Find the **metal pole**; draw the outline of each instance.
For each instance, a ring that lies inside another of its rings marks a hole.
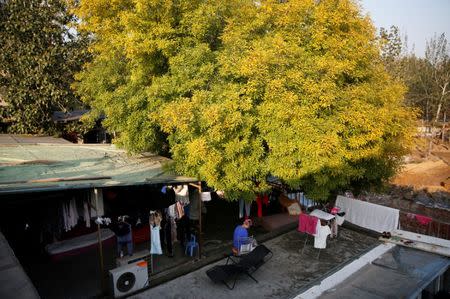
[[[100,262],[100,268],[101,284],[101,288],[102,294],[105,290],[104,271],[103,254],[102,245],[100,224],[98,222],[97,224],[98,246],[99,250]],[[97,188],[94,188],[95,200],[95,207],[96,209],[97,217],[99,217],[102,215],[98,215],[98,192]]]
[[[202,247],[203,243],[202,230],[202,202],[201,195],[202,191],[201,182],[200,180],[198,189],[199,191],[199,249],[198,251],[199,257],[200,260],[202,256]]]
[[[151,273],[152,275],[154,271],[153,266],[153,254],[150,254],[151,269]]]

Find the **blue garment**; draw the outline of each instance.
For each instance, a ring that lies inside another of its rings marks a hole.
[[[190,218],[190,204],[186,204],[188,205],[184,205],[184,214],[189,220]]]
[[[165,194],[166,194],[167,190],[167,186],[163,186],[161,190],[162,193]]]
[[[151,227],[151,245],[150,254],[162,254],[162,250],[160,240],[160,226],[155,226]]]
[[[242,227],[242,225],[239,225],[235,228],[233,238],[233,247],[237,249],[238,251],[240,248],[240,240],[243,238],[247,238],[248,236],[248,232],[246,228]]]
[[[130,224],[124,224],[122,225],[126,225],[126,231],[128,231],[129,232],[124,235],[116,235],[117,239],[117,246],[118,256],[120,256],[120,252],[122,251],[122,247],[126,245],[127,247],[127,252],[130,257],[133,253],[132,233]],[[117,233],[121,233],[120,231]]]
[[[130,241],[119,241],[118,239],[117,245],[118,255],[119,257],[122,250],[123,246],[127,245],[127,254],[130,256],[134,255],[133,254],[133,243]]]

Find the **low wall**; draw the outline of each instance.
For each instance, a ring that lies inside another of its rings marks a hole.
[[[394,198],[389,196],[365,195],[357,199],[394,208],[401,210],[400,211],[400,223],[401,229],[428,235],[450,240],[450,210],[434,207],[430,207],[416,203],[412,200],[398,198]],[[432,219],[432,221],[427,224],[421,224],[416,220],[412,214],[422,215]]]

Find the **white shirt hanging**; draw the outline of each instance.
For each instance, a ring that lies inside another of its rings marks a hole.
[[[200,194],[201,199],[203,202],[207,201],[211,201],[212,197],[211,199],[211,192],[201,192],[201,196]]]
[[[186,204],[189,204],[189,190],[188,185],[181,185],[183,186],[178,186],[175,188],[174,189],[176,201],[182,202]]]
[[[326,240],[329,234],[330,235],[331,234],[331,230],[329,226],[328,225],[322,226],[321,224],[318,228],[318,230],[314,240],[314,248],[317,248],[322,249],[326,248]]]

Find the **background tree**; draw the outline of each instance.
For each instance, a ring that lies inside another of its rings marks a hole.
[[[157,150],[165,133],[176,171],[206,181],[210,186],[226,191],[229,198],[253,197],[254,193],[266,189],[266,176],[275,175],[293,187],[302,187],[313,197],[323,199],[332,191],[354,184],[362,185],[379,183],[392,176],[406,149],[410,123],[414,116],[402,103],[405,86],[390,79],[383,66],[373,27],[369,19],[363,17],[353,1],[260,1],[186,1],[118,0],[113,2],[102,0],[82,0],[77,11],[83,21],[80,28],[94,34],[95,41],[91,48],[95,57],[78,76],[77,88],[86,103],[95,108],[95,113],[106,113],[108,126],[119,134],[118,143],[132,150]]]
[[[387,70],[392,77],[398,79],[404,79],[405,74],[404,63],[403,57],[405,57],[406,44],[406,36],[405,38],[405,42],[402,41],[398,27],[394,26],[390,26],[389,30],[381,27],[379,33],[381,49],[381,56],[382,60],[385,65]]]
[[[81,102],[75,97],[70,87],[75,72],[80,70],[87,57],[86,47],[87,40],[73,34],[69,26],[75,19],[68,11],[66,3],[61,0],[6,0],[0,2],[0,43],[2,47],[0,54],[0,85],[2,89],[2,97],[7,105],[0,107],[2,117],[12,121],[11,132],[20,133],[55,133],[55,126],[51,119],[52,111],[66,111],[80,106]]]
[[[424,58],[420,58],[413,55],[404,58],[404,63],[407,67],[405,70],[405,82],[409,88],[407,98],[412,105],[421,108],[424,120],[431,122],[435,124],[439,121],[443,119],[443,114],[447,114],[449,109],[450,87],[450,60],[448,42],[443,33],[441,36],[432,38],[427,44]]]
[[[425,57],[416,57],[414,53],[408,53],[406,50],[406,42],[402,42],[398,28],[393,26],[388,30],[381,28],[380,35],[382,59],[388,72],[392,77],[402,81],[407,85],[408,89],[406,97],[406,103],[412,107],[419,108],[422,112],[422,116],[424,120],[434,123],[444,119],[443,115],[447,113],[450,94],[449,88],[450,80],[450,67],[449,48],[447,40],[444,34],[434,37],[427,42]]]
[[[424,94],[434,102],[435,110],[434,122],[439,121],[442,111],[447,111],[450,94],[450,50],[445,34],[442,34],[438,37],[432,38],[427,44],[425,54],[425,65],[423,69],[426,73],[419,74],[422,78],[427,75],[429,82],[429,87],[423,88]]]

